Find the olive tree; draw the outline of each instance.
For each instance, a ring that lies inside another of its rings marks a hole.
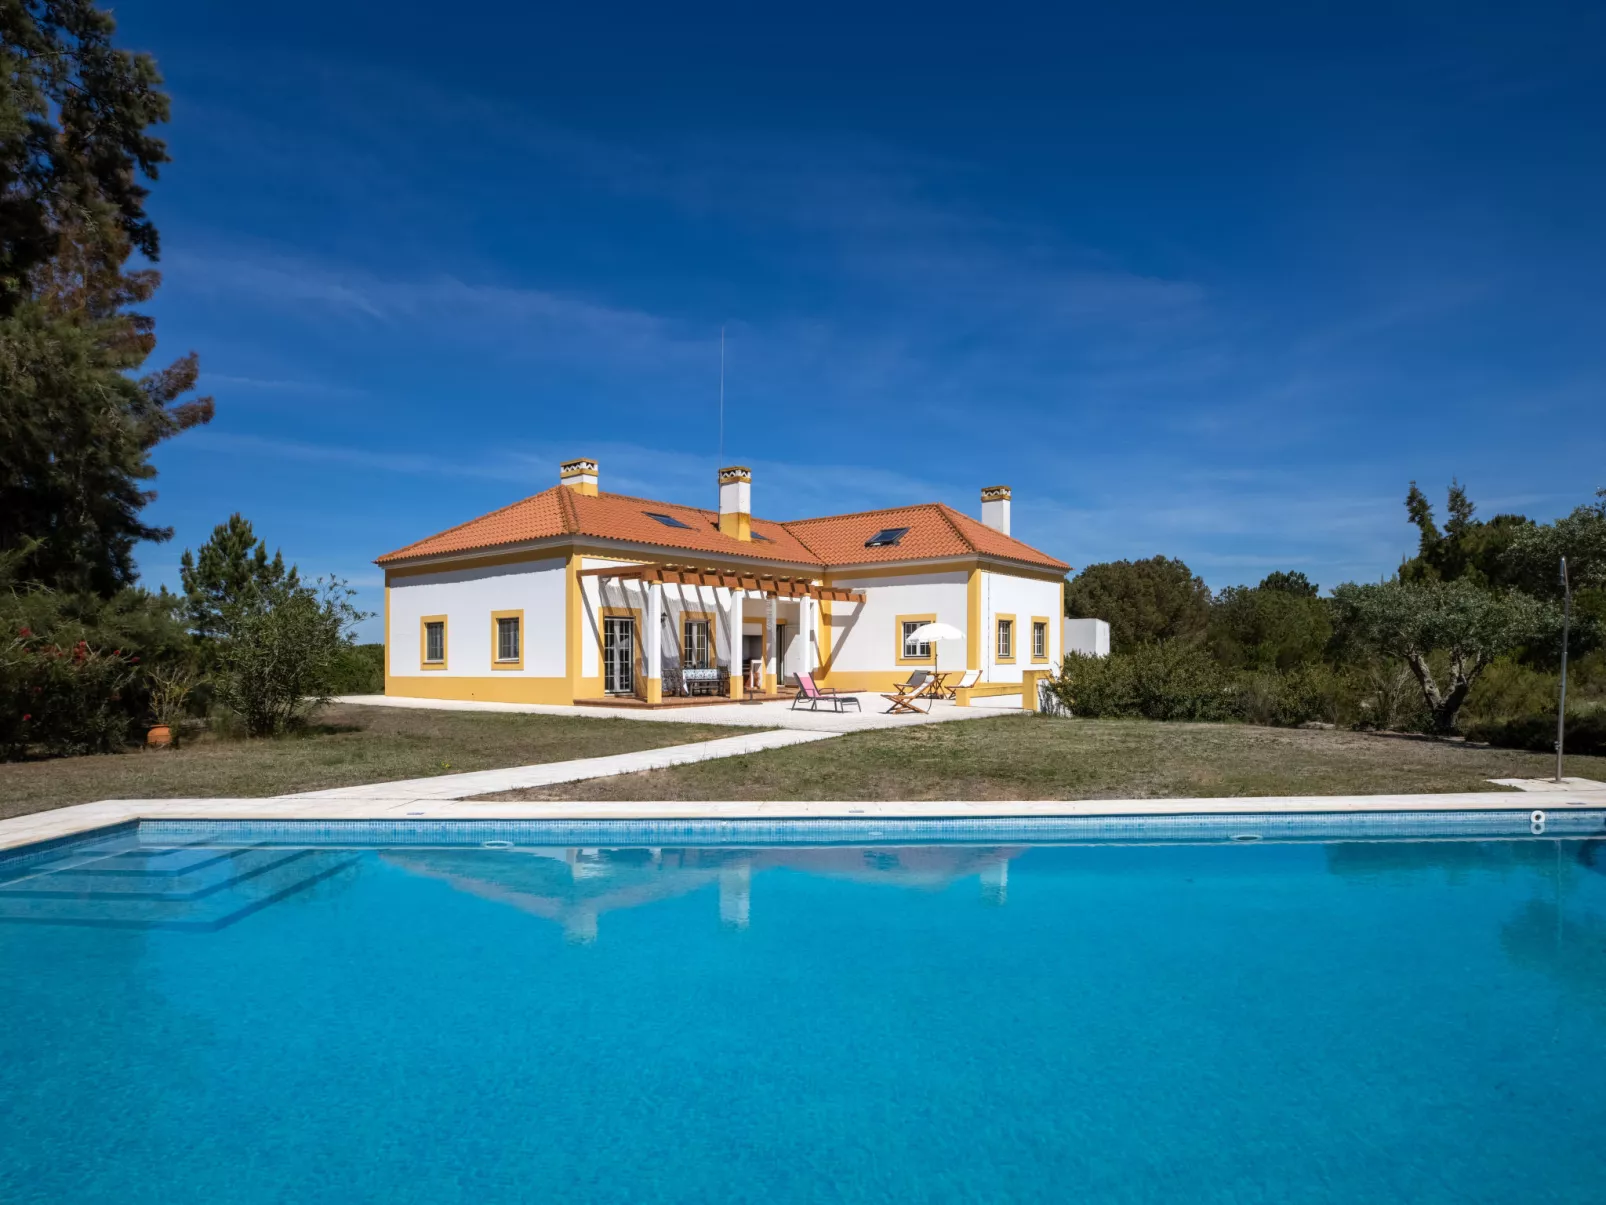
[[[355,624],[368,617],[350,604],[354,593],[336,578],[318,578],[311,586],[278,581],[254,593],[248,601],[227,611],[217,677],[219,698],[239,716],[252,737],[278,735],[302,722],[314,708],[328,702]]]
[[[1333,592],[1339,629],[1345,639],[1364,649],[1404,661],[1417,680],[1435,732],[1454,732],[1457,715],[1478,676],[1494,659],[1530,641],[1553,623],[1548,606],[1526,594],[1482,589],[1465,580],[1420,583],[1393,581],[1376,584],[1343,584]],[[1429,656],[1442,653],[1448,664],[1447,676],[1442,682]]]

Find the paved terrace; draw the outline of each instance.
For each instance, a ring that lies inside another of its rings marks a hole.
[[[860,700],[858,711],[850,707],[839,713],[822,704],[817,710],[793,709],[787,700],[653,708],[526,704],[402,698],[379,695],[337,696],[335,702],[354,705],[424,709],[504,712],[589,718],[619,718],[642,722],[712,724],[739,727],[777,728],[838,734],[865,730],[907,727],[933,723],[983,719],[1022,711],[1013,695],[983,697],[966,709],[946,701],[933,702],[930,713],[893,715],[886,713],[887,704],[881,695],[869,691],[846,696]]]

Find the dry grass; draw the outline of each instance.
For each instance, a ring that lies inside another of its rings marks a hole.
[[[155,750],[0,765],[0,818],[83,802],[112,798],[252,797],[621,753],[731,736],[734,729],[701,724],[650,723],[614,718],[577,718],[500,713],[433,711],[334,705],[321,712],[308,733],[276,740],[199,739],[178,750]]]
[[[1491,790],[1490,778],[1549,776],[1555,761],[1548,755],[1473,747],[1458,743],[1350,732],[1276,729],[1239,725],[1011,717],[868,733],[735,758],[495,796],[507,799],[643,800],[890,799],[1065,799],[1405,793]],[[1606,779],[1606,758],[1569,758],[1568,774]]]

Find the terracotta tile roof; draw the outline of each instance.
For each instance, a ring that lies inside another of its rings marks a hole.
[[[610,493],[585,495],[567,486],[554,486],[544,492],[376,558],[381,565],[416,557],[481,550],[561,536],[588,536],[687,551],[795,564],[818,565],[819,559],[780,524],[754,518],[750,525],[755,537],[751,542],[739,542],[719,532],[717,512]],[[670,526],[650,517],[651,513],[664,514],[686,526]]]
[[[586,495],[563,485],[555,487],[376,558],[381,566],[417,557],[482,550],[568,535],[621,541],[718,556],[825,567],[899,562],[979,553],[1063,571],[1070,566],[938,503],[783,523],[752,519],[753,541],[739,542],[718,532],[718,512],[609,493]],[[881,529],[894,527],[910,528],[896,545],[871,549],[864,544]],[[667,515],[686,526],[668,525],[650,517],[652,513]]]
[[[891,563],[976,554],[1005,558],[1063,572],[1071,566],[939,503],[926,503],[905,507],[790,522],[784,525],[829,566]],[[865,543],[883,529],[905,527],[909,529],[894,545],[871,548]]]

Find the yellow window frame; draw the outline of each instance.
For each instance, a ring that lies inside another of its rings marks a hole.
[[[1031,619],[1031,642],[1029,653],[1031,661],[1038,664],[1050,663],[1052,643],[1049,617],[1033,615]],[[1039,656],[1036,650],[1036,633],[1040,624],[1043,630],[1043,654]]]
[[[924,657],[905,657],[905,646],[903,637],[904,623],[912,623],[922,624],[935,622],[937,617],[933,612],[927,614],[903,614],[895,617],[895,664],[900,667],[925,667],[934,666],[936,659],[936,651],[935,642],[927,642],[932,652]]]
[[[491,667],[493,671],[521,671],[524,667],[528,634],[524,620],[525,614],[522,609],[492,611],[490,617],[490,645]],[[517,619],[519,638],[518,646],[519,654],[518,659],[502,660],[498,659],[499,647],[499,621],[505,619]]]
[[[420,623],[420,666],[423,671],[444,671],[448,669],[449,631],[448,617],[444,615],[421,616]],[[438,662],[428,661],[428,627],[435,622],[442,625],[442,657]]]
[[[1018,656],[1018,625],[1016,615],[1011,613],[995,613],[993,651],[995,664],[1016,664]],[[1009,624],[1009,637],[1010,651],[1008,656],[1002,655],[999,651],[1005,623]]]

